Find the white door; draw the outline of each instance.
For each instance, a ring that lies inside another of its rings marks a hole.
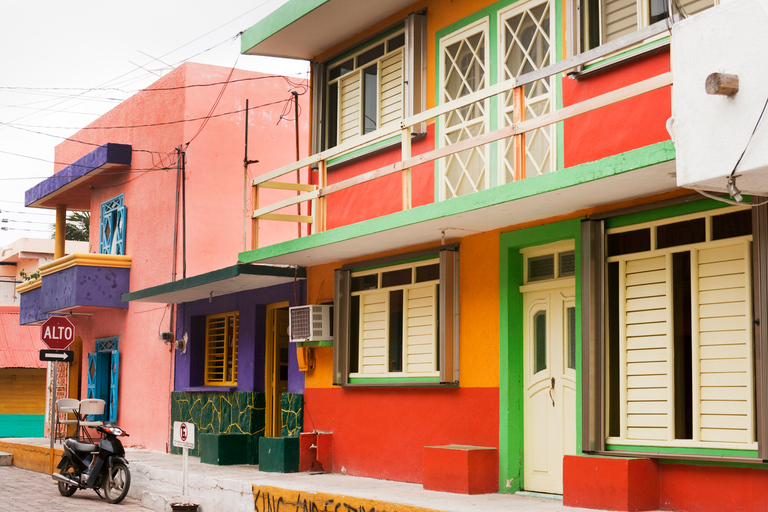
[[[576,394],[575,311],[574,288],[566,287],[524,292],[524,353],[525,391],[524,410],[524,486],[526,490],[548,493],[562,494],[562,464],[564,454],[576,454]]]

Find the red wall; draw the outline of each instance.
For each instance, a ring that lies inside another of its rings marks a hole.
[[[402,172],[394,174],[332,194],[327,199],[327,230],[389,214],[402,210]],[[402,148],[398,145],[394,147],[349,163],[336,166],[328,170],[328,183],[333,184],[400,161]],[[412,170],[412,207],[434,202],[434,164],[430,163],[418,166]],[[426,137],[413,141],[411,154],[415,155],[434,149],[434,129],[430,126]]]
[[[671,116],[671,87],[666,87],[564,121],[564,162],[566,168],[670,139],[665,127],[667,119]],[[562,79],[563,105],[567,106],[661,74],[670,70],[670,51],[663,51],[594,75],[580,79]]]
[[[498,388],[307,388],[305,394],[304,432],[331,431],[333,435],[333,472],[366,477],[421,483],[424,446],[459,444],[498,448],[499,430],[499,413]]]

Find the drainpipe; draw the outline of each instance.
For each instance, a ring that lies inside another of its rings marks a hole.
[[[66,216],[67,210],[66,205],[56,204],[55,234],[54,259],[58,259],[63,257],[65,252],[66,226]]]

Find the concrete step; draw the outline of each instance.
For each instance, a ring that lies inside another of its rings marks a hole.
[[[12,464],[12,454],[4,452],[0,452],[0,466],[11,466]]]

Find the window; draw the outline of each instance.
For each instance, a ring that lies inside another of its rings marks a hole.
[[[754,449],[756,445],[754,390],[752,286],[752,240],[750,211],[742,209],[721,209],[703,213],[607,230],[606,234],[605,313],[606,431],[608,444],[630,445]]]
[[[402,256],[396,261],[379,261],[338,270],[336,274],[335,321],[338,326],[334,354],[334,383],[339,385],[358,384],[430,384],[458,383],[458,251],[454,245],[439,250]]]
[[[99,252],[101,254],[126,255],[125,248],[126,208],[124,205],[124,194],[120,195],[102,203],[100,209]]]
[[[327,149],[394,123],[421,110],[424,104],[425,88],[423,73],[425,47],[423,38],[424,26],[424,15],[414,14],[407,19],[404,25],[316,68],[322,78],[323,118],[327,121],[314,126],[322,135],[322,149]]]
[[[489,55],[489,24],[487,18],[442,39],[440,43],[440,103],[446,103],[474,93],[488,86],[490,82]],[[487,146],[480,146],[451,155],[441,160],[441,180],[440,189],[441,199],[447,199],[487,189],[490,184]],[[490,116],[490,99],[485,99],[443,115],[440,121],[440,146],[446,146],[481,135],[489,130]]]
[[[206,316],[205,369],[205,385],[237,385],[237,379],[239,315],[237,312]]]
[[[587,50],[609,42],[669,17],[669,0],[581,0],[582,32],[582,41],[583,49]],[[720,0],[671,0],[674,14],[692,15],[712,6]]]

